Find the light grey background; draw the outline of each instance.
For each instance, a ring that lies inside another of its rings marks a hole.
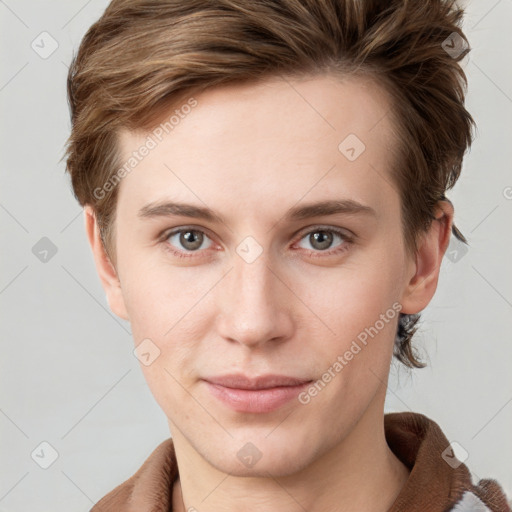
[[[88,511],[98,499],[133,474],[156,446],[169,435],[166,419],[147,388],[133,351],[129,324],[110,314],[85,236],[81,210],[72,195],[61,157],[70,126],[65,93],[67,66],[84,33],[106,8],[107,0],[71,1],[0,0],[1,42],[0,93],[1,115],[1,178],[0,221],[2,239],[0,285],[1,330],[0,389],[0,510],[11,512]],[[495,477],[510,495],[512,488],[512,340],[512,241],[512,152],[511,129],[512,97],[511,38],[512,0],[488,1],[469,1],[465,29],[474,50],[465,65],[469,80],[468,107],[478,123],[478,134],[457,186],[447,195],[455,203],[457,225],[470,240],[469,252],[444,258],[437,295],[424,313],[421,331],[416,343],[429,354],[429,367],[410,375],[393,365],[386,411],[419,411],[439,423],[449,440],[458,442],[470,454],[466,462],[476,478]],[[58,250],[45,264],[31,250],[42,237],[48,237]],[[51,452],[42,442],[50,443],[58,453],[58,459],[46,470],[37,465],[49,460]],[[59,46],[50,56],[45,55],[52,50],[53,38]]]

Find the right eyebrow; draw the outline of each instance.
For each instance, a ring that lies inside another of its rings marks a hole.
[[[172,202],[165,201],[163,202],[150,203],[139,210],[138,217],[147,219],[152,218],[174,216],[181,216],[202,219],[212,222],[225,223],[225,221],[223,217],[207,207],[202,207],[184,203]]]

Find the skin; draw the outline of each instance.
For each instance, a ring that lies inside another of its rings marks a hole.
[[[361,78],[341,79],[325,75],[291,80],[276,78],[256,84],[222,86],[197,95],[198,106],[119,184],[115,244],[116,265],[111,265],[101,243],[92,207],[85,207],[86,229],[100,278],[112,312],[130,321],[136,345],[148,337],[159,347],[160,355],[148,366],[140,364],[150,389],[166,415],[174,442],[180,475],[173,488],[173,511],[351,511],[384,512],[391,506],[410,473],[386,445],[383,423],[384,403],[398,314],[305,406],[295,399],[275,411],[261,414],[234,412],[210,394],[201,377],[241,372],[252,376],[273,373],[317,380],[348,349],[355,338],[398,301],[403,313],[417,313],[426,307],[435,293],[442,258],[448,245],[453,217],[452,204],[442,200],[434,213],[437,219],[423,236],[416,254],[407,255],[401,229],[400,198],[390,176],[395,140],[389,115],[390,99],[377,84]],[[312,201],[348,198],[372,207],[377,214],[326,215],[295,221],[284,220],[286,210]],[[139,218],[138,211],[146,205],[162,199],[207,206],[224,217],[225,223],[182,217]],[[337,148],[350,132],[362,139],[367,149],[352,163]],[[164,240],[159,234],[177,228],[192,227],[205,233],[199,250],[176,235]],[[121,161],[144,143],[148,134],[124,131],[120,135]],[[235,252],[247,235],[255,239],[263,252],[250,264]],[[324,248],[308,235],[332,228],[354,236],[351,243],[334,233],[331,245]],[[249,441],[263,454],[251,469],[242,464],[236,454]],[[192,255],[189,259],[175,256],[166,247]]]

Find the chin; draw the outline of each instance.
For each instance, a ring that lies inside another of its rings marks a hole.
[[[269,474],[275,477],[285,477],[291,475],[304,468],[308,463],[311,454],[305,453],[303,444],[294,442],[289,436],[285,436],[287,440],[275,439],[281,445],[277,446],[268,440],[256,441],[230,442],[230,446],[225,447],[217,452],[203,455],[217,470],[233,476],[246,477],[261,477],[268,478]],[[236,444],[240,444],[240,448],[232,451],[231,447]]]

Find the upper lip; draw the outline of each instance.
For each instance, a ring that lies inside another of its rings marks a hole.
[[[203,379],[211,383],[234,389],[246,389],[250,390],[267,389],[282,386],[292,386],[301,385],[310,381],[310,379],[305,379],[280,375],[270,374],[254,377],[250,377],[240,374],[230,374],[221,376],[204,378],[206,379]]]

